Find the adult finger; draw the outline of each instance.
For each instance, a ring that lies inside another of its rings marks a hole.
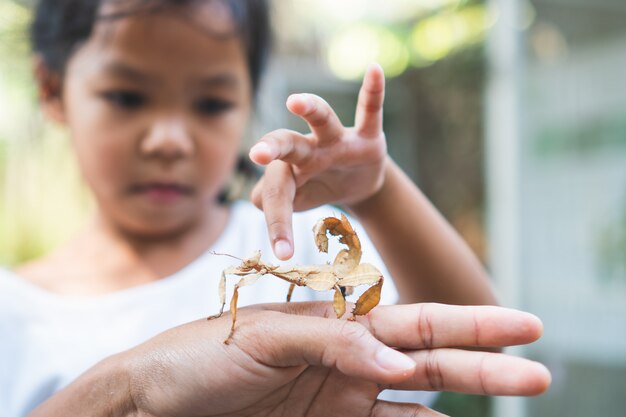
[[[368,138],[375,138],[379,137],[382,131],[383,119],[383,106],[385,90],[385,81],[383,69],[379,64],[372,64],[368,69],[364,77],[363,83],[359,93],[355,119],[355,127],[356,131],[360,136]]]
[[[296,190],[296,185],[290,165],[282,161],[276,160],[269,164],[264,175],[263,186],[261,193],[262,207],[265,217],[270,241],[276,257],[282,260],[288,260],[293,254],[293,234],[292,225],[293,203]]]
[[[369,327],[378,338],[388,345],[412,349],[443,347],[499,347],[531,343],[539,338],[543,331],[543,325],[537,317],[529,313],[495,306],[461,306],[430,303],[422,303],[402,306],[382,306],[371,311],[367,318]]]
[[[445,417],[447,416],[420,404],[408,403],[391,402],[379,400],[375,403],[370,415],[373,417]]]
[[[416,363],[403,353],[388,347],[378,340],[360,323],[344,320],[331,320],[319,317],[289,315],[274,311],[256,311],[238,316],[237,326],[231,342],[258,362],[273,367],[295,367],[304,365],[319,366],[332,369],[336,369],[345,375],[365,379],[381,384],[397,383],[413,374]]]
[[[275,160],[281,160],[285,162],[298,165],[307,161],[311,156],[313,151],[314,145],[310,139],[298,132],[285,129],[281,129],[272,132],[266,135],[257,142],[250,150],[249,155],[252,161],[261,165],[266,165]]]
[[[485,395],[521,395],[525,396],[542,394],[549,387],[551,380],[550,373],[542,364],[522,358],[498,353],[478,352],[458,349],[440,348],[442,349],[424,350],[410,352],[409,355],[417,364],[414,372],[410,378],[402,382],[388,387],[393,389],[410,390],[448,391]]]
[[[332,108],[326,101],[317,95],[309,94],[293,94],[288,99],[286,104],[289,110],[306,121],[317,140],[318,144],[322,145],[331,144],[340,140],[344,133],[345,128]]]
[[[378,306],[369,312],[367,316],[358,318],[377,338],[387,345],[405,349],[424,349],[442,347],[501,347],[531,343],[541,336],[543,329],[541,321],[535,316],[526,312],[495,306],[461,306],[430,303]],[[287,313],[299,315],[330,316],[332,309],[331,303],[306,303],[295,303],[267,305],[263,308],[273,309]]]

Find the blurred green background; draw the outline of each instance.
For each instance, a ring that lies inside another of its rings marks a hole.
[[[537,313],[546,324],[542,341],[516,352],[546,362],[555,379],[547,395],[532,399],[494,399],[454,394],[442,394],[435,408],[457,417],[623,416],[626,408],[626,178],[626,2],[622,0],[494,0],[487,2],[466,0],[282,0],[273,2],[277,50],[260,95],[258,111],[250,129],[248,144],[270,129],[284,127],[305,130],[305,126],[287,112],[283,103],[289,93],[306,91],[320,94],[332,104],[346,125],[352,123],[360,78],[370,61],[381,62],[389,79],[384,121],[390,152],[474,249],[490,270],[504,304]],[[0,264],[9,267],[41,254],[68,237],[80,225],[90,207],[90,198],[82,184],[64,131],[42,120],[32,82],[27,30],[31,14],[28,1],[0,0]]]

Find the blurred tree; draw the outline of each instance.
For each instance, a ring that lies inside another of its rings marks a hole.
[[[418,182],[421,188],[468,242],[474,251],[484,260],[485,246],[483,217],[484,201],[483,154],[483,92],[486,68],[481,46],[474,46],[451,56],[428,67],[411,71],[406,74],[406,84],[410,86],[416,105],[412,110],[416,123],[417,135],[416,160]]]

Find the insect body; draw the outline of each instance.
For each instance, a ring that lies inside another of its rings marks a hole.
[[[334,290],[333,306],[338,318],[342,317],[345,313],[346,305],[344,294],[350,295],[354,287],[362,285],[371,286],[359,298],[352,312],[351,321],[358,315],[365,315],[379,303],[383,281],[383,276],[377,268],[369,264],[361,264],[361,245],[357,235],[346,217],[342,215],[341,219],[330,217],[320,220],[313,229],[315,242],[321,252],[328,252],[328,233],[334,236],[340,236],[339,241],[348,247],[340,251],[332,264],[303,266],[275,266],[261,261],[261,254],[258,250],[251,256],[242,260],[240,265],[227,268],[222,273],[219,288],[221,307],[219,313],[208,319],[220,317],[223,313],[225,305],[225,298],[226,276],[231,275],[242,277],[234,288],[230,309],[232,316],[232,322],[231,331],[225,343],[229,342],[235,331],[238,292],[239,288],[253,284],[263,275],[272,275],[291,283],[287,296],[289,302],[295,286],[305,286],[317,291],[323,291]]]

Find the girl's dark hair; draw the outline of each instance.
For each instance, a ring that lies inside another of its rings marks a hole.
[[[41,56],[47,68],[62,75],[71,56],[90,36],[98,20],[103,18],[110,19],[122,18],[137,13],[160,11],[166,8],[190,6],[200,2],[219,1],[227,7],[235,24],[236,32],[242,39],[246,52],[253,93],[257,92],[262,73],[265,67],[271,46],[271,35],[269,17],[269,8],[267,0],[98,0],[38,0],[34,20],[31,26],[31,40],[33,51]],[[124,12],[109,16],[98,16],[101,5],[108,1],[118,1],[125,5]]]

